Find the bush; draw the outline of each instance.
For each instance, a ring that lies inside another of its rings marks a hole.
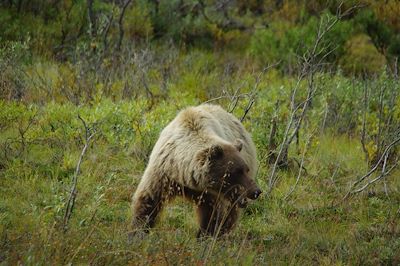
[[[371,10],[367,9],[357,14],[355,18],[356,25],[366,34],[370,36],[371,39],[376,48],[381,52],[385,51],[391,44],[394,39],[394,35],[392,29],[382,21],[376,17],[375,13]]]
[[[286,22],[272,22],[269,28],[256,31],[251,41],[249,49],[250,54],[264,64],[281,61],[281,69],[288,70],[295,68],[297,63],[297,56],[302,56],[313,47],[316,39],[318,28],[321,23],[325,23],[325,29],[327,21],[331,21],[335,18],[327,13],[318,20],[316,17],[312,17],[303,25],[292,26]],[[320,44],[319,48],[322,52],[320,55],[321,59],[325,54],[329,52],[328,56],[324,60],[333,64],[344,52],[344,45],[346,41],[352,33],[352,25],[351,21],[339,21],[325,34]]]
[[[150,12],[148,5],[145,1],[139,1],[133,5],[126,11],[124,19],[124,26],[128,39],[151,39],[153,34],[153,27],[151,19]]]
[[[340,58],[340,65],[347,74],[356,75],[358,76],[363,75],[376,75],[382,71],[386,64],[386,58],[381,54],[379,52],[373,44],[370,37],[364,34],[360,34],[353,37],[346,42],[344,55]]]
[[[24,76],[24,69],[26,65],[30,60],[30,55],[27,42],[12,41],[8,41],[0,45],[0,99],[5,99],[9,100],[16,99],[21,99],[24,95],[25,91]]]
[[[163,37],[174,40],[177,43],[187,45],[195,45],[198,47],[211,47],[212,33],[204,17],[200,15],[194,7],[195,3],[191,1],[184,3],[182,1],[175,0],[171,1],[161,1],[158,3],[152,18],[154,26],[154,33],[156,37]]]

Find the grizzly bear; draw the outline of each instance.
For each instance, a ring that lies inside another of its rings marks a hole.
[[[132,199],[132,209],[133,213],[131,237],[139,230],[147,231],[155,225],[156,218],[165,203],[177,196],[181,196],[190,200],[197,206],[200,227],[197,236],[220,236],[230,231],[234,226],[238,218],[240,208],[246,207],[247,199],[257,199],[261,191],[254,181],[257,169],[256,148],[250,136],[238,119],[217,105],[204,104],[196,107],[190,107],[180,112],[177,116],[161,133],[151,153],[147,167]]]

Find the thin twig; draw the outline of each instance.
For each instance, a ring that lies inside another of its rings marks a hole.
[[[123,20],[125,13],[126,10],[128,6],[131,2],[133,0],[126,0],[122,8],[119,18],[118,22],[119,28],[119,38],[117,44],[117,48],[116,46],[117,51],[120,51],[122,43],[122,42],[124,35]]]
[[[69,197],[66,206],[66,208],[63,220],[63,227],[64,231],[67,231],[68,227],[68,223],[73,212],[76,198],[77,194],[77,188],[78,176],[80,172],[80,167],[87,149],[89,147],[90,141],[96,133],[96,131],[91,132],[90,128],[87,125],[83,118],[79,115],[78,116],[78,117],[81,121],[84,127],[85,133],[85,143],[80,155],[78,162],[76,166],[75,172],[72,180],[72,184]]]
[[[258,92],[258,87],[261,81],[261,77],[270,69],[278,65],[281,62],[277,62],[277,63],[272,64],[265,67],[263,69],[257,76],[256,79],[256,81],[250,94],[250,97],[248,103],[240,120],[242,122],[243,122],[246,116],[252,107],[255,102],[256,97]]]
[[[357,180],[351,185],[349,190],[343,198],[341,202],[348,198],[350,195],[358,193],[362,191],[370,185],[374,183],[380,179],[384,176],[388,175],[397,165],[397,163],[392,166],[388,171],[383,170],[383,175],[382,173],[376,178],[372,180],[365,185],[358,189],[355,189],[356,186],[362,182],[367,178],[373,174],[378,168],[380,164],[384,161],[384,167],[382,168],[386,167],[386,163],[388,156],[390,150],[400,142],[400,136],[397,138],[389,144],[381,155],[381,156],[373,168],[372,168],[364,175]]]
[[[381,179],[385,177],[390,174],[395,167],[397,167],[397,163],[393,165],[392,166],[388,171],[385,171],[386,167],[386,164],[387,156],[385,156],[384,167],[382,167],[382,173],[377,177],[373,179],[360,188],[353,191],[352,190],[352,194],[356,194],[361,192],[371,185],[372,184]]]
[[[328,17],[326,22],[322,16],[319,24],[313,46],[298,59],[302,61],[302,66],[298,76],[297,82],[292,91],[290,99],[291,113],[287,124],[282,142],[280,146],[279,151],[271,171],[268,184],[268,191],[271,192],[278,179],[276,176],[276,170],[278,165],[281,161],[283,153],[287,158],[287,154],[289,147],[295,136],[297,136],[302,124],[302,122],[305,118],[306,113],[317,90],[317,87],[314,83],[314,74],[322,64],[324,59],[332,52],[332,50],[326,51],[326,47],[321,47],[323,38],[343,17],[349,14],[360,6],[354,6],[348,9],[343,13],[341,12],[342,2],[337,9],[336,17],[332,19]],[[306,78],[308,79],[308,86],[306,99],[303,103],[296,105],[295,102],[296,97],[301,81]],[[302,109],[300,114],[297,112],[300,108]],[[320,56],[321,58],[317,60]]]
[[[241,98],[245,98],[248,97],[249,93],[241,93],[243,94],[232,95],[234,96],[228,95],[223,95],[213,98],[210,99],[202,103],[202,104],[206,104],[209,103],[223,99],[230,99],[232,103],[232,101],[236,101]],[[232,110],[231,113],[234,110],[230,109],[228,110]]]

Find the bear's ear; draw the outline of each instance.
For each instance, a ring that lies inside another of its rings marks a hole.
[[[243,143],[242,140],[238,139],[237,138],[234,144],[235,148],[240,152],[241,151],[243,147]]]
[[[215,144],[211,146],[209,150],[209,159],[218,159],[222,157],[224,152],[223,153],[223,148],[219,145],[217,144]]]
[[[211,147],[203,149],[204,150],[199,151],[197,155],[197,160],[201,163],[199,164],[204,164],[208,161],[210,161],[218,159],[222,157],[223,155],[223,148],[219,145],[215,144],[211,146]]]

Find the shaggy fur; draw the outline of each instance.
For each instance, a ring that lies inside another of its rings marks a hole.
[[[261,192],[253,179],[257,170],[256,150],[250,136],[238,119],[218,106],[205,104],[195,107],[190,107],[180,112],[174,120],[162,131],[158,140],[153,149],[146,169],[134,195],[132,204],[133,214],[132,224],[133,230],[147,229],[154,226],[157,215],[161,211],[163,204],[177,196],[185,197],[197,205],[200,228],[198,236],[205,235],[217,236],[230,231],[234,226],[239,214],[238,207],[245,207],[245,198],[256,199]]]

